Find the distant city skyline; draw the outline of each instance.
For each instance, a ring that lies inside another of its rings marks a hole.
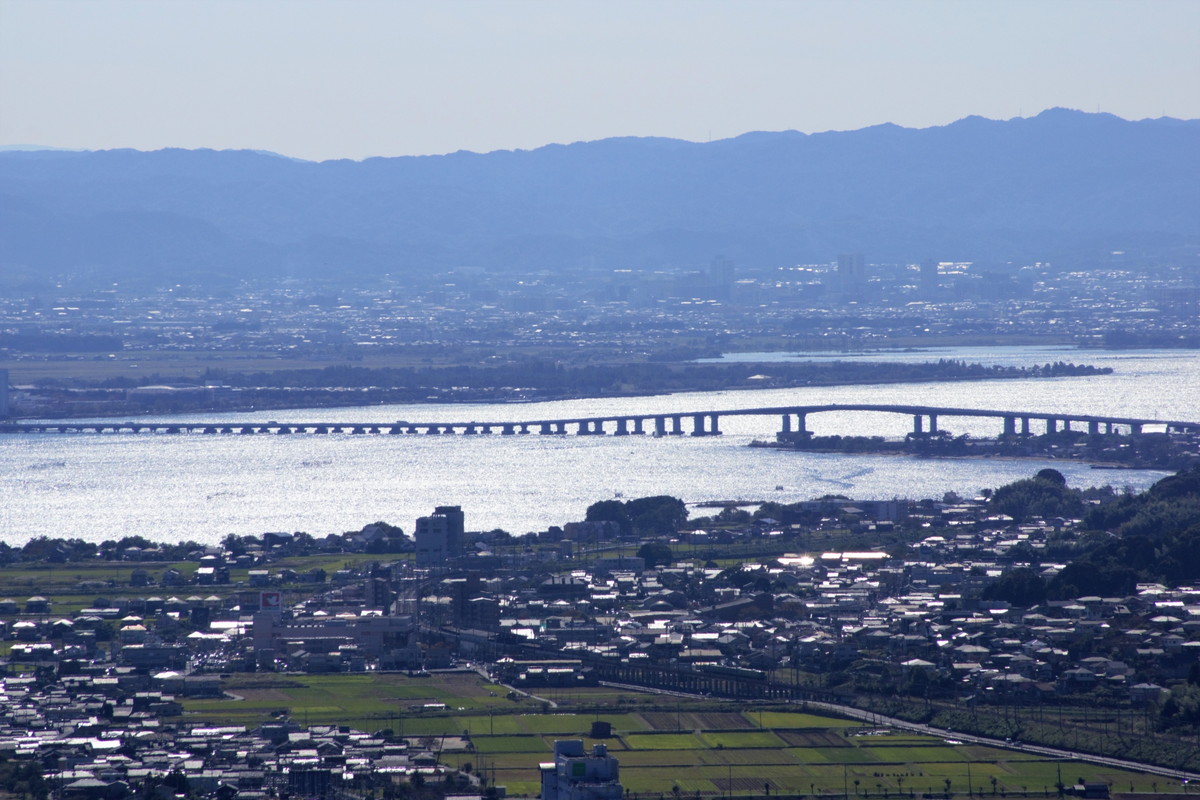
[[[660,136],[696,141],[729,138],[752,130],[850,130],[885,123],[917,128],[944,125],[972,114],[998,119],[1029,117],[1056,105],[1135,119],[1154,117],[1200,118],[1200,4],[1186,0],[1019,0],[990,4],[943,0],[725,3],[712,0],[634,2],[410,2],[303,0],[171,0],[153,3],[134,0],[0,0],[0,143],[87,149],[170,147],[267,150],[308,160],[520,149],[618,136]]]

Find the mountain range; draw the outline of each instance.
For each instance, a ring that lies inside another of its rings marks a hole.
[[[470,265],[495,270],[698,267],[720,254],[742,265],[765,266],[832,261],[841,252],[862,252],[869,261],[972,260],[1002,263],[1057,259],[1084,264],[1113,250],[1194,258],[1200,241],[1200,120],[1157,119],[1129,121],[1113,116],[1053,108],[1034,117],[997,121],[972,116],[942,127],[908,129],[889,124],[841,133],[758,132],[704,144],[661,138],[616,138],[514,151],[307,162],[261,152],[200,150],[0,151],[0,282],[36,281],[54,275],[113,280],[199,281],[246,276],[325,276],[349,282]]]

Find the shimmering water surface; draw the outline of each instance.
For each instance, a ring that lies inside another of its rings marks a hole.
[[[947,490],[969,495],[1054,465],[1076,486],[1111,484],[1144,489],[1164,474],[1150,471],[1098,471],[1075,463],[1007,460],[925,460],[913,458],[792,453],[747,447],[753,439],[772,439],[781,421],[766,417],[723,417],[721,437],[380,436],[376,435],[248,436],[99,434],[0,436],[0,539],[15,544],[40,534],[99,540],[137,534],[156,540],[218,541],[223,535],[302,530],[317,536],[356,529],[381,519],[411,530],[414,519],[443,504],[463,505],[471,529],[503,528],[516,534],[582,518],[588,504],[605,498],[671,494],[691,502],[733,498],[792,502],[836,491],[859,499],[939,496]],[[497,421],[713,410],[796,404],[851,403],[908,404],[1191,420],[1200,419],[1200,356],[1194,351],[1120,352],[997,348],[861,355],[868,360],[955,358],[985,363],[1036,364],[1060,360],[1114,367],[1114,375],[1076,378],[735,391],[505,405],[415,405],[230,414],[225,418],[290,421]],[[896,415],[833,412],[809,417],[809,428],[819,434],[904,435],[912,419]],[[995,435],[998,420],[942,418],[939,426],[956,434]]]

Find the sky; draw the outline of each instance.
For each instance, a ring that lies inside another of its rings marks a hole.
[[[28,144],[82,149],[235,148],[266,150],[309,160],[519,149],[616,136],[662,136],[703,142],[756,130],[847,131],[887,122],[913,128],[943,125],[972,114],[1003,120],[1061,106],[1137,119],[1152,117],[1200,118],[1200,0],[554,0],[0,0],[0,145]]]

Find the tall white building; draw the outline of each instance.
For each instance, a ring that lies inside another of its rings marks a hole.
[[[606,745],[594,744],[590,756],[586,753],[583,741],[579,739],[555,741],[555,761],[540,763],[541,781],[541,800],[622,800],[623,789],[619,781],[619,767],[617,759],[607,754]]]
[[[460,506],[438,506],[432,515],[416,519],[415,537],[416,563],[420,566],[434,567],[444,565],[447,560],[462,555],[464,540],[464,516]]]

